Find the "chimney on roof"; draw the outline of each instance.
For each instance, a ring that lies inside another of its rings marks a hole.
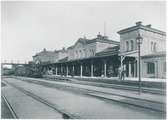
[[[100,31],[97,36],[97,38],[101,38],[102,36],[100,33]]]
[[[62,50],[65,51],[65,47],[63,47]]]
[[[149,25],[146,25],[146,27],[151,28],[151,24],[147,24]]]
[[[136,22],[136,26],[142,25],[142,23],[143,22],[140,21]]]
[[[83,38],[86,39],[86,38],[85,34]]]
[[[103,39],[108,39],[108,36],[103,36]]]
[[[46,48],[44,48],[43,51],[46,51]]]

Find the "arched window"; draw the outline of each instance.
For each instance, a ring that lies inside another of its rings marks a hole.
[[[78,52],[76,50],[76,57],[74,58],[78,58]]]
[[[80,59],[82,56],[82,51],[80,49]]]
[[[126,41],[126,51],[129,51],[129,43],[130,42]]]
[[[94,50],[92,48],[92,55],[94,55]]]
[[[153,44],[155,43],[151,42],[151,51],[153,51]]]
[[[89,56],[91,56],[91,48],[90,51]]]
[[[84,48],[83,53],[83,57],[86,57],[86,50]]]
[[[91,48],[91,57],[93,54],[93,50]]]
[[[155,53],[156,51],[157,47],[156,49],[157,45],[158,44],[154,43],[153,50]]]
[[[133,52],[134,48],[134,43],[132,39],[131,41],[131,49]]]

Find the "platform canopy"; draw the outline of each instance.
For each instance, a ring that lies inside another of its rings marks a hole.
[[[123,56],[132,57],[138,57],[138,50],[134,50],[136,51],[131,51],[119,53],[119,56]]]

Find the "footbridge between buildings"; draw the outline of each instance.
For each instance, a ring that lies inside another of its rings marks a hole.
[[[28,64],[26,63],[21,63],[7,62],[2,62],[1,65],[1,72],[2,74],[7,73],[12,70],[14,70],[19,66],[24,66]]]

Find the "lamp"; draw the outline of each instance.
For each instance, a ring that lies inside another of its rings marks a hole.
[[[141,64],[140,61],[141,58],[140,53],[140,45],[142,44],[143,40],[143,39],[140,34],[139,32],[138,35],[136,38],[136,39],[138,46],[138,59],[139,73],[139,95],[141,92],[141,77],[140,64]]]

